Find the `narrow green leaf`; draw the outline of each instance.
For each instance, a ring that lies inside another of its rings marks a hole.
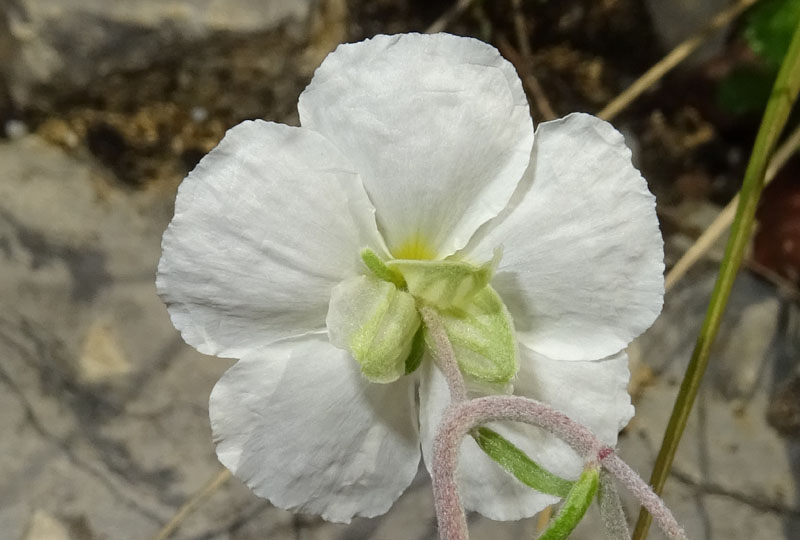
[[[595,465],[586,468],[570,491],[560,509],[547,528],[537,540],[565,540],[582,519],[592,502],[597,491],[599,478],[599,468]]]
[[[709,360],[712,346],[718,332],[727,303],[753,229],[755,214],[763,187],[767,164],[800,91],[800,24],[795,24],[793,37],[778,74],[758,132],[745,174],[736,214],[707,312],[690,361],[684,376],[654,467],[650,482],[656,494],[662,492]],[[634,540],[645,540],[652,518],[646,510],[642,508],[633,535]]]
[[[520,482],[533,489],[546,494],[564,498],[568,495],[574,483],[551,473],[532,460],[521,450],[502,436],[489,428],[481,427],[476,430],[473,437],[482,450],[508,472],[517,478]]]

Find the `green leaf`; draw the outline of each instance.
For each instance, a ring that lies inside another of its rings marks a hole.
[[[761,67],[749,66],[741,66],[736,68],[723,79],[717,87],[716,98],[718,105],[727,112],[737,116],[759,114],[763,109],[769,99],[774,73]]]
[[[418,299],[438,309],[463,308],[467,307],[475,295],[487,286],[499,261],[500,252],[498,249],[492,261],[478,267],[461,261],[443,261],[399,259],[386,262],[388,269],[402,275],[409,292]]]
[[[744,35],[753,51],[775,67],[779,66],[787,51],[794,31],[800,21],[800,0],[763,0],[751,9],[747,20]]]
[[[512,319],[505,305],[491,286],[485,286],[464,309],[454,308],[438,312],[453,347],[459,367],[462,372],[478,381],[493,384],[506,384],[516,375],[518,368],[517,351]]]
[[[599,469],[596,465],[587,467],[573,486],[560,509],[547,528],[537,540],[565,540],[582,519],[590,505],[597,491],[599,479]]]
[[[333,289],[326,321],[329,332],[331,343],[350,352],[361,367],[362,372],[370,381],[382,383],[392,382],[405,374],[407,362],[414,348],[414,337],[421,325],[414,298],[408,293],[400,290],[392,283],[369,276],[357,276],[343,281]]]
[[[741,265],[754,228],[755,214],[764,185],[768,163],[800,92],[800,24],[795,24],[792,39],[777,75],[750,157],[740,192],[736,213],[707,312],[679,390],[650,479],[654,493],[661,494],[708,364],[714,342],[719,330],[735,279]],[[642,508],[633,535],[634,540],[645,540],[652,517]]]
[[[551,473],[532,460],[521,450],[501,435],[490,429],[481,427],[474,432],[473,437],[482,450],[508,472],[514,476],[525,485],[542,493],[563,498],[568,495],[574,483]]]

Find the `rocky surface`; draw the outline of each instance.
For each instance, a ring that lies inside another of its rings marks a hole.
[[[62,91],[82,88],[114,72],[147,68],[155,62],[165,62],[190,53],[196,43],[270,31],[283,25],[303,23],[308,19],[312,4],[311,0],[139,0],[135,2],[111,2],[104,0],[5,0],[0,5],[0,58],[6,57],[1,70],[8,84],[11,95],[17,105],[24,106],[36,101],[41,89],[57,87]]]

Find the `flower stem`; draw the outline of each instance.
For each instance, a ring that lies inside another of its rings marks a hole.
[[[800,24],[796,30],[775,82],[754,146],[745,175],[735,218],[710,303],[691,359],[681,385],[651,477],[651,482],[655,493],[661,493],[683,433],[710,356],[711,347],[718,332],[723,314],[752,232],[756,210],[763,186],[768,160],[782,131],[800,89]],[[634,540],[645,540],[651,519],[644,508],[640,513],[633,536]]]
[[[685,535],[670,512],[640,477],[616,456],[613,449],[603,444],[585,427],[573,421],[562,413],[538,401],[518,396],[490,396],[451,404],[445,412],[434,443],[433,470],[433,490],[441,540],[468,540],[468,532],[465,514],[458,492],[456,476],[460,443],[469,431],[482,424],[494,421],[517,421],[544,428],[569,444],[587,463],[597,462],[613,474],[638,497],[644,506],[652,511],[665,534],[672,540],[685,540]]]
[[[453,347],[439,316],[433,308],[424,305],[419,311],[426,328],[433,343],[431,348],[437,364],[445,376],[450,392],[452,404],[468,399],[463,377],[460,371]]]

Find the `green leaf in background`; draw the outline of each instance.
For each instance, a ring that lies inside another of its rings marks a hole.
[[[765,59],[770,65],[775,67],[779,66],[785,55],[795,29],[800,22],[800,0],[763,0],[753,7],[746,21],[744,36],[755,53]]]
[[[772,70],[757,66],[742,65],[737,67],[721,80],[717,88],[716,99],[718,106],[728,113],[737,116],[756,115],[762,112],[769,98],[775,74]]]
[[[521,482],[527,486],[543,493],[563,498],[568,495],[573,486],[574,482],[562,478],[551,473],[536,463],[512,443],[491,429],[481,427],[472,435],[482,450],[508,472],[514,476]]]

